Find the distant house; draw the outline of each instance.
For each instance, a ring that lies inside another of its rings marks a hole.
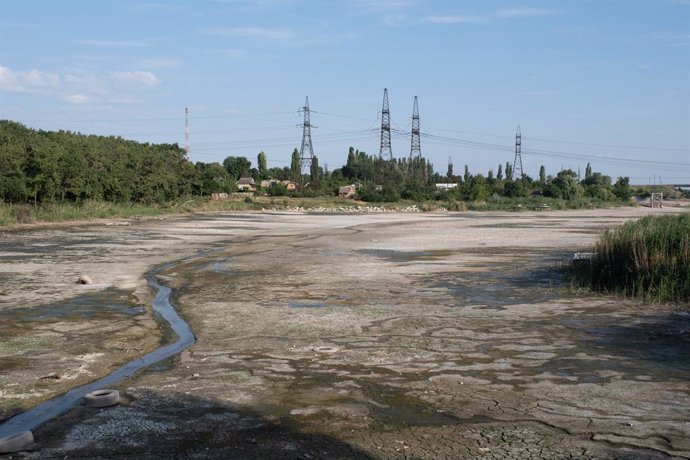
[[[338,194],[340,198],[344,198],[351,199],[355,197],[356,191],[355,187],[351,185],[347,185],[349,186],[340,186]]]
[[[236,183],[237,188],[242,191],[255,191],[256,189],[256,184],[253,178],[249,177],[241,177]]]
[[[281,182],[276,179],[269,179],[265,180],[260,181],[260,185],[262,189],[266,189],[270,187],[271,185],[280,183]]]
[[[456,189],[458,185],[457,183],[436,183],[435,185],[437,190],[445,190]]]
[[[297,184],[289,180],[284,180],[280,183],[285,186],[288,191],[293,191],[297,190]]]

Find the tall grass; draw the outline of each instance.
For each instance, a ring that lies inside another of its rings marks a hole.
[[[678,302],[687,303],[690,299],[690,214],[673,216],[649,216],[636,221],[627,223],[618,229],[606,231],[593,249],[594,257],[589,261],[581,262],[574,267],[574,278],[577,283],[599,291],[619,293],[630,296],[641,297],[654,302]]]

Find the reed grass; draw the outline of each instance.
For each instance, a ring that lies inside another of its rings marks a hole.
[[[640,297],[653,302],[665,303],[670,302],[688,303],[690,299],[690,214],[670,216],[649,216],[636,221],[627,223],[618,229],[606,231],[592,249],[594,255],[591,260],[575,264],[573,268],[574,280],[577,284],[589,287],[597,291],[619,293],[627,296]]]

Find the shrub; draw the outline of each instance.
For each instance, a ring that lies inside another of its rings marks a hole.
[[[35,220],[34,213],[32,207],[28,205],[22,205],[17,207],[16,215],[16,219],[17,223],[22,224],[32,224]]]
[[[690,214],[676,216],[649,216],[634,222],[630,222],[615,230],[606,231],[593,249],[595,255],[590,261],[574,268],[574,279],[578,284],[588,286],[595,290],[609,292],[618,292],[626,295],[642,297],[654,302],[686,302],[690,300]]]

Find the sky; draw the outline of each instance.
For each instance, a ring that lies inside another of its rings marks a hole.
[[[388,88],[394,157],[409,157],[413,97],[418,96],[422,153],[444,175],[451,160],[455,173],[486,173],[514,160],[515,132],[521,126],[523,171],[535,179],[542,164],[552,176],[565,167],[584,174],[585,166],[613,177],[628,176],[633,184],[690,183],[690,0],[182,0],[160,1],[110,0],[0,0],[0,119],[15,120],[33,128],[119,136],[140,141],[185,144],[185,108],[189,108],[189,160],[220,163],[227,156],[246,156],[255,164],[258,151],[265,151],[270,168],[288,166],[292,149],[301,147],[303,118],[299,111],[309,96],[313,152],[330,171],[345,164],[349,146],[374,155],[379,153],[383,89]]]

